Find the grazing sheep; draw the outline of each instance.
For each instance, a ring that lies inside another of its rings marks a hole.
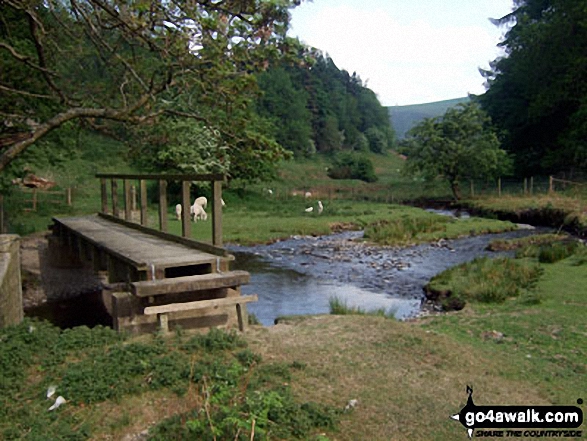
[[[304,195],[306,199],[307,199],[312,197],[312,193],[308,191],[309,192],[305,192],[305,195]]]
[[[194,222],[197,222],[197,219],[200,219],[204,221],[207,220],[207,214],[204,210],[203,207],[198,204],[194,204],[191,208],[191,214],[193,214],[194,218],[193,217]]]
[[[313,211],[313,207],[309,207],[305,209],[306,214],[307,213],[311,213]]]
[[[195,202],[194,200],[194,205],[197,204],[201,206],[203,208],[207,208],[207,198],[203,196],[196,198]]]
[[[324,208],[322,203],[319,199],[318,204],[318,214],[321,214],[323,212],[323,208]]]
[[[226,206],[226,204],[222,198],[221,199],[221,206],[224,207]]]
[[[181,220],[182,209],[182,205],[181,204],[177,204],[175,208],[175,209],[177,220]]]

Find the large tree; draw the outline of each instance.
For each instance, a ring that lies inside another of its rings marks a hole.
[[[276,160],[280,155],[276,143],[264,143],[265,139],[247,126],[242,109],[248,105],[249,95],[255,84],[253,73],[266,67],[269,59],[293,45],[285,35],[289,19],[288,8],[298,4],[300,0],[170,0],[3,0],[0,5],[0,112],[4,122],[0,127],[0,171],[29,147],[52,131],[68,122],[82,122],[92,127],[102,127],[110,121],[126,123],[155,123],[160,116],[190,117],[207,126],[220,129],[227,145],[236,150],[237,163],[247,158]]]
[[[513,12],[495,22],[509,27],[502,44],[506,54],[493,62],[489,71],[484,72],[488,82],[488,91],[479,99],[483,107],[489,114],[494,122],[504,133],[504,148],[515,154],[517,169],[522,173],[553,172],[578,168],[587,169],[587,151],[585,147],[587,136],[587,34],[587,8],[584,1],[570,0],[516,0]]]
[[[448,109],[442,117],[425,119],[409,131],[404,142],[404,150],[408,156],[404,170],[409,174],[421,176],[428,180],[443,179],[448,182],[456,200],[461,198],[460,184],[465,180],[480,178],[486,179],[496,177],[508,170],[510,162],[505,151],[500,148],[500,144],[495,132],[490,125],[490,120],[476,103],[467,103]]]

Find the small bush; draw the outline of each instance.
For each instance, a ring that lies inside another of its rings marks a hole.
[[[358,179],[367,182],[376,182],[378,178],[375,173],[373,165],[369,158],[361,154],[352,152],[343,152],[336,156],[331,167],[328,171],[328,176],[333,179]]]

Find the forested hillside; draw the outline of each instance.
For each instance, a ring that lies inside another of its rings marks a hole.
[[[374,92],[364,86],[358,75],[339,70],[332,59],[314,50],[310,56],[310,63],[282,63],[260,74],[258,78],[262,93],[257,102],[257,110],[260,116],[271,122],[271,133],[282,146],[291,151],[297,156],[310,156],[315,153],[332,153],[343,150],[365,151],[370,150],[376,153],[382,153],[393,145],[394,135],[388,119],[386,110],[379,102]]]
[[[387,107],[392,126],[399,140],[403,139],[407,131],[426,118],[432,118],[441,116],[450,108],[455,106],[460,103],[465,103],[469,101],[468,97],[454,99],[428,103],[402,106],[391,106]]]
[[[53,0],[28,2],[17,0],[0,5],[0,110],[4,120],[0,127],[0,167],[3,192],[9,190],[11,179],[29,172],[50,170],[56,174],[68,167],[67,158],[85,158],[87,150],[100,151],[98,132],[118,141],[121,149],[119,157],[135,169],[227,174],[232,179],[251,182],[272,178],[281,159],[342,151],[372,151],[380,153],[391,147],[394,138],[385,109],[357,75],[339,70],[331,59],[287,36],[289,9],[299,4],[295,0],[279,2],[242,1],[226,6],[207,2],[170,3],[148,2],[131,7],[120,0],[72,2]]]

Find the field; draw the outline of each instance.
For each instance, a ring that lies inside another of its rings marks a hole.
[[[471,302],[461,311],[405,322],[370,314],[292,317],[271,328],[252,326],[243,337],[217,332],[194,337],[180,332],[166,338],[156,335],[129,342],[102,328],[61,331],[42,323],[26,322],[18,327],[0,331],[0,364],[3,372],[0,432],[4,439],[129,439],[149,429],[150,440],[181,439],[444,440],[467,439],[463,426],[448,418],[466,405],[466,386],[472,386],[476,405],[574,405],[587,395],[584,379],[587,372],[587,329],[584,318],[586,285],[585,270],[586,259],[576,256],[550,264],[540,264],[543,272],[533,290],[540,302],[524,302],[512,297],[499,304]],[[56,397],[46,399],[45,392],[51,384],[68,401],[54,411],[48,412]]]
[[[535,243],[499,243],[498,247],[524,248],[516,262],[536,269],[525,289],[502,298],[471,297],[461,311],[436,314],[406,323],[369,313],[286,318],[274,327],[251,326],[244,336],[215,331],[199,336],[180,331],[166,337],[157,334],[130,340],[103,328],[60,330],[46,323],[26,321],[21,326],[0,330],[0,439],[136,440],[141,439],[263,440],[268,439],[350,440],[466,440],[464,426],[448,418],[467,404],[466,386],[472,386],[476,405],[575,405],[587,396],[587,328],[585,320],[587,281],[585,248],[573,248],[574,255],[555,252],[542,243],[559,237],[546,237]],[[331,181],[325,174],[326,159],[284,164],[275,182],[224,190],[224,242],[243,243],[269,242],[293,235],[315,235],[346,228],[364,228],[368,241],[388,245],[403,245],[513,228],[511,223],[488,219],[454,220],[396,202],[427,197],[447,198],[449,190],[438,184],[433,189],[401,175],[402,159],[392,154],[376,158],[379,182]],[[76,180],[74,206],[58,212],[46,208],[13,216],[14,224],[24,233],[45,229],[52,215],[74,215],[98,211],[98,181],[90,177]],[[555,208],[583,213],[583,202],[552,196],[548,198],[485,198],[472,201],[489,210],[515,212],[525,205],[535,210]],[[456,273],[460,289],[469,289],[479,268]],[[210,240],[210,221],[192,224],[195,238]],[[303,211],[311,205],[316,210],[317,199],[325,204],[322,215]],[[179,223],[169,209],[169,228],[179,234]],[[49,412],[56,395],[62,395],[67,403]],[[486,273],[496,280],[506,272],[493,269]],[[444,286],[454,290],[457,283],[447,276]],[[57,394],[47,399],[47,388],[57,386]],[[311,199],[291,194],[312,191]],[[156,204],[148,216],[155,219]]]

